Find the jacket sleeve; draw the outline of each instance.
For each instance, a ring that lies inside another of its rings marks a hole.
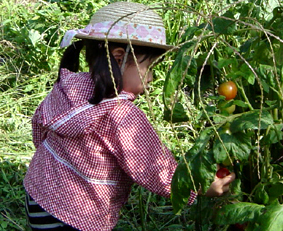
[[[172,154],[165,145],[163,145],[154,129],[147,119],[144,113],[140,109],[136,108],[129,113],[124,119],[117,131],[117,141],[118,145],[117,156],[120,165],[127,174],[138,184],[146,188],[152,192],[165,197],[169,197],[170,194],[172,178],[177,166],[177,163]],[[192,191],[189,203],[193,202],[196,195]]]

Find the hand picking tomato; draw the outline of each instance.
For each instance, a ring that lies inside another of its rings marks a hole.
[[[230,174],[230,171],[226,168],[221,168],[216,172],[216,176],[219,178],[223,178]]]
[[[237,93],[237,88],[236,84],[232,81],[226,81],[228,82],[221,83],[219,87],[218,86],[218,91],[219,95],[222,95],[226,97],[225,99],[228,100],[234,99],[236,97]]]

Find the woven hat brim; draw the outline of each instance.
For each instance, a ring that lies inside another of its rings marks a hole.
[[[132,40],[116,38],[107,38],[107,42],[108,41],[111,42],[127,44],[130,43],[134,45],[150,47],[162,49],[166,51],[167,51],[171,49],[176,49],[176,47],[171,45],[166,45],[149,42],[137,40]],[[105,41],[106,39],[106,38],[105,38],[90,36],[78,34],[74,37],[81,39],[89,39],[94,40]]]

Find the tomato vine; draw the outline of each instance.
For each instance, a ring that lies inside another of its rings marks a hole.
[[[202,227],[209,227],[218,230],[226,230],[234,224],[244,224],[245,230],[269,230],[273,231],[282,230],[283,208],[283,156],[282,136],[283,124],[283,23],[283,6],[275,6],[269,15],[264,5],[262,0],[253,5],[244,2],[232,4],[225,8],[226,12],[208,17],[201,18],[198,25],[193,24],[186,29],[182,36],[182,45],[177,53],[171,70],[167,75],[164,88],[165,119],[173,123],[188,123],[188,114],[184,99],[191,100],[193,104],[199,111],[199,115],[193,123],[199,128],[199,135],[192,147],[181,160],[173,178],[172,189],[172,200],[174,211],[179,214],[189,196],[185,191],[198,185],[205,192],[213,180],[217,170],[217,165],[225,166],[227,171],[236,173],[237,178],[232,184],[230,194],[222,198],[218,198],[211,201],[200,195],[195,206],[199,213],[205,206],[209,206],[213,210],[202,214],[202,224],[198,217],[194,217],[196,222],[195,229],[200,231]],[[194,178],[194,184],[185,177]],[[266,14],[264,20],[259,14]]]

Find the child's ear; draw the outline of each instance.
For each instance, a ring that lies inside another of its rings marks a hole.
[[[112,51],[112,54],[116,60],[119,66],[121,66],[123,61],[123,59],[125,55],[125,50],[123,48],[119,47],[118,48],[114,48]]]

